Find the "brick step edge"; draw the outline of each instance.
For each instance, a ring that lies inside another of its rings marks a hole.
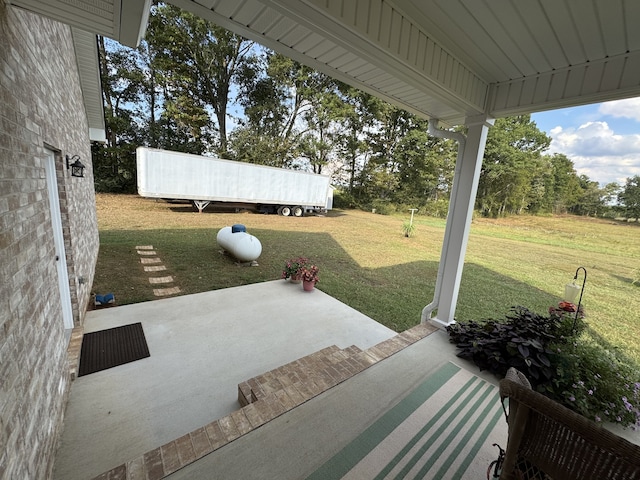
[[[317,377],[325,368],[339,364],[353,355],[363,351],[355,345],[342,349],[333,345],[306,356],[243,382],[238,385],[238,400],[241,406],[247,405],[263,398],[270,393],[283,389],[284,386],[307,381],[313,377]]]
[[[268,395],[262,400],[247,405],[226,416],[214,421],[162,446],[158,447],[95,477],[94,480],[111,480],[115,479],[140,480],[160,480],[267,423],[330,388],[319,391],[320,386],[315,382],[309,386],[294,383]],[[371,366],[436,331],[437,327],[426,324],[421,324],[361,352],[355,354],[352,358],[359,358],[363,362],[372,362]],[[326,373],[331,376],[332,370]],[[334,364],[333,369],[338,371]]]
[[[437,330],[434,326],[427,324],[420,324],[363,351],[358,346],[352,346],[345,349],[340,349],[334,345],[326,348],[266,373],[245,381],[238,385],[238,401],[242,407],[259,401],[269,394],[282,390],[285,386],[307,382],[311,388],[318,387],[321,393],[361,371],[369,366],[394,354]]]

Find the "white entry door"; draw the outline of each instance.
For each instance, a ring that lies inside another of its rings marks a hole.
[[[55,248],[55,262],[57,267],[59,292],[61,301],[64,326],[67,331],[74,327],[68,273],[66,261],[63,232],[55,165],[55,156],[53,151],[46,149],[47,157],[45,165],[46,173],[46,178]]]

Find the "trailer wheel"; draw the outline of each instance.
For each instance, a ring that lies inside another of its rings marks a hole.
[[[287,217],[291,215],[292,211],[291,207],[287,206],[283,206],[281,211],[281,215]]]
[[[304,208],[300,206],[297,206],[293,208],[293,216],[298,217],[302,217],[304,214]]]

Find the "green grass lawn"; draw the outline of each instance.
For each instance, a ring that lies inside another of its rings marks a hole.
[[[292,218],[248,213],[196,213],[187,205],[171,204],[125,195],[96,195],[101,246],[93,289],[97,293],[114,292],[119,305],[155,299],[135,249],[135,245],[153,245],[184,294],[278,279],[286,258],[307,256],[320,267],[320,289],[388,327],[400,332],[420,322],[421,309],[432,300],[445,224],[444,220],[418,216],[414,218],[415,232],[410,239],[403,236],[402,225],[408,216],[385,216],[354,210],[335,210],[325,217]],[[585,266],[588,274],[583,303],[586,309],[590,334],[600,341],[618,346],[640,364],[640,284],[632,284],[640,267],[640,225],[580,217],[536,217],[525,216],[494,220],[478,218],[474,220],[469,242],[456,315],[458,320],[504,317],[511,306],[521,305],[542,313],[562,299],[565,284],[571,282],[578,266]],[[218,229],[241,222],[263,245],[258,267],[241,267],[220,252],[215,239]]]

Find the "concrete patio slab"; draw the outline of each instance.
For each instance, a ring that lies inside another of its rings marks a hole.
[[[273,479],[289,480],[304,479],[344,447],[435,371],[448,362],[454,363],[495,385],[499,382],[496,377],[455,356],[455,348],[449,343],[447,334],[442,331],[437,331],[313,399],[176,472],[167,477],[172,480],[185,479],[193,480],[230,479],[256,480]],[[474,461],[463,480],[485,478],[487,468],[492,458],[477,457]],[[501,435],[486,441],[506,446],[506,421]]]
[[[79,378],[73,382],[65,419],[65,427],[56,460],[55,478],[69,480],[90,478],[225,415],[237,409],[237,384],[254,376],[331,345],[343,348],[353,345],[365,349],[394,336],[394,332],[317,289],[312,292],[304,292],[301,286],[281,280],[88,312],[85,324],[85,333],[138,322],[142,322],[151,357]]]

